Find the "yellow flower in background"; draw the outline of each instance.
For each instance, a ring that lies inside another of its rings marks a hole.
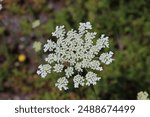
[[[18,61],[20,62],[24,62],[26,59],[26,55],[24,54],[20,54],[18,57]]]

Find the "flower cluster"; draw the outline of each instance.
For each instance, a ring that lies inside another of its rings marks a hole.
[[[1,2],[3,2],[3,0],[0,0],[0,9],[1,11],[3,7]]]
[[[55,31],[53,33],[52,31],[52,36],[56,37],[58,39],[55,42],[50,39],[46,41],[48,42],[44,45],[44,52],[50,53],[49,54],[45,59],[46,63],[45,65],[41,65],[38,67],[37,74],[44,78],[47,74],[52,72],[52,71],[57,73],[64,72],[65,76],[58,79],[56,84],[54,85],[57,87],[61,90],[63,89],[66,90],[68,89],[68,84],[70,80],[69,80],[71,77],[74,84],[74,87],[77,88],[80,86],[88,85],[86,86],[94,85],[102,78],[100,77],[99,77],[93,72],[94,70],[101,71],[103,70],[101,64],[110,64],[115,59],[112,59],[113,53],[112,51],[105,53],[100,54],[100,51],[105,48],[109,48],[109,42],[108,37],[103,34],[97,39],[96,43],[94,43],[93,39],[95,39],[97,33],[95,32],[91,32],[92,26],[89,21],[85,23],[80,23],[78,30],[75,30],[71,29],[70,31],[66,32],[64,26],[57,26]]]
[[[137,95],[137,99],[140,100],[149,100],[148,96],[150,95],[145,91],[143,92],[144,91],[140,91]]]
[[[37,52],[41,50],[42,43],[37,41],[36,40],[33,44],[33,49]]]

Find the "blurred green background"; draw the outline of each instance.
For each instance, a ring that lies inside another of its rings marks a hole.
[[[136,99],[137,93],[143,90],[150,92],[150,0],[3,0],[2,4],[3,8],[0,12],[0,99],[126,99]],[[101,81],[96,85],[94,86],[96,95],[90,87],[84,87],[77,89],[73,89],[66,91],[60,91],[54,86],[59,74],[52,73],[45,79],[41,79],[36,73],[38,65],[42,63],[44,57],[42,52],[35,52],[32,46],[35,41],[39,41],[45,43],[48,38],[51,38],[51,32],[55,31],[55,26],[64,24],[67,30],[78,27],[79,22],[85,22],[90,21],[93,26],[94,31],[98,32],[98,37],[103,33],[110,37],[110,49],[115,53],[114,57],[115,61],[108,66],[105,66],[103,72],[98,72],[98,75],[102,77]],[[40,21],[40,25],[35,27],[33,25],[36,21]]]

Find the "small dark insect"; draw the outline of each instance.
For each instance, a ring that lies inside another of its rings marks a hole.
[[[70,63],[66,61],[63,61],[64,68],[65,67],[71,66],[70,65]]]

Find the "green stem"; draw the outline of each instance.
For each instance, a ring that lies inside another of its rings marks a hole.
[[[94,94],[96,98],[96,100],[98,100],[98,96],[95,90],[93,85],[92,84],[91,88],[94,93]],[[85,71],[88,72],[88,71],[85,67]]]
[[[96,100],[98,100],[98,96],[93,85],[92,84],[91,88],[94,93],[94,94],[96,98]]]

